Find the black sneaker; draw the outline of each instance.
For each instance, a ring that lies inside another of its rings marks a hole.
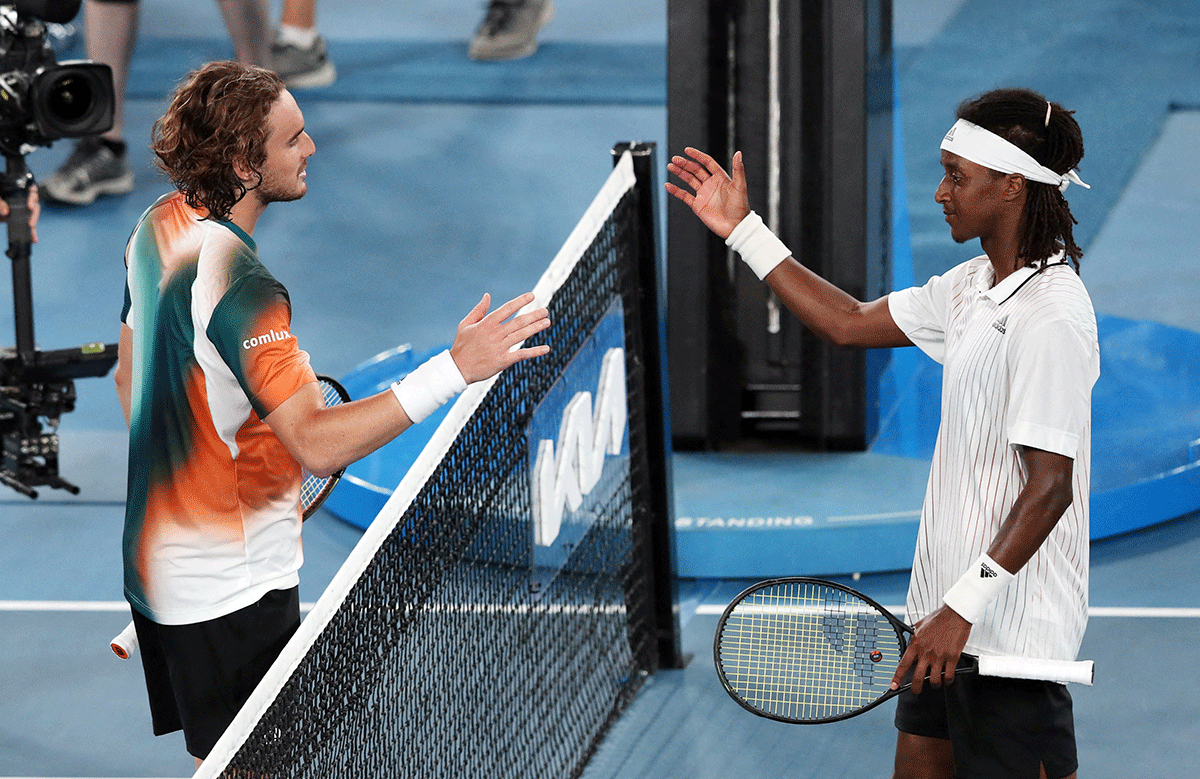
[[[469,47],[469,56],[474,60],[497,61],[517,59],[531,55],[537,48],[536,34],[552,19],[554,9],[551,0],[491,0],[486,16],[477,31]]]
[[[88,137],[80,140],[66,162],[50,177],[39,183],[41,192],[52,200],[77,205],[86,205],[94,202],[97,196],[124,194],[133,190],[134,178],[129,168],[126,153],[115,153],[97,137]]]

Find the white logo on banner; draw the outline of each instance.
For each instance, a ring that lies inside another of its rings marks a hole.
[[[606,454],[620,455],[627,416],[624,353],[623,348],[610,348],[602,361],[594,408],[591,392],[579,391],[566,405],[559,430],[557,451],[553,440],[539,441],[532,477],[535,544],[549,547],[559,534],[565,507],[576,511],[601,478]]]

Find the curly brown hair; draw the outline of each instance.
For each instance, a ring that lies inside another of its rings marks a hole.
[[[284,82],[272,71],[229,61],[210,63],[190,73],[175,91],[166,113],[154,123],[151,148],[156,156],[155,163],[184,195],[189,206],[206,210],[211,218],[226,220],[233,206],[245,195],[247,188],[234,171],[233,162],[239,159],[261,179],[260,169],[266,158],[267,122],[268,113],[285,88]]]

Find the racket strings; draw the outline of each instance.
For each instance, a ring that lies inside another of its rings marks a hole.
[[[302,478],[300,492],[299,506],[302,517],[307,518],[320,505],[340,476],[341,472],[325,476],[318,476],[302,468]],[[318,376],[318,382],[326,407],[338,405],[350,399],[343,388],[328,377]]]
[[[744,598],[727,617],[720,640],[719,656],[726,683],[748,705],[772,716],[796,720],[818,720],[837,717],[867,706],[888,692],[891,679],[900,658],[900,639],[888,620],[871,606],[843,591],[811,583],[790,582],[770,585]]]
[[[331,477],[319,477],[304,470],[300,496],[300,508],[302,515],[307,513],[316,502],[329,482]]]

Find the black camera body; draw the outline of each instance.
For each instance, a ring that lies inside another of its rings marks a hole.
[[[100,343],[51,351],[38,350],[34,343],[30,263],[32,239],[28,201],[32,181],[23,156],[38,146],[49,146],[54,140],[100,134],[113,126],[115,99],[111,69],[107,65],[83,61],[58,62],[49,44],[45,22],[65,23],[77,14],[81,0],[0,0],[0,151],[5,161],[0,193],[9,206],[7,254],[12,260],[16,346],[0,348],[0,482],[34,499],[36,486],[45,485],[78,493],[78,488],[58,475],[59,438],[56,432],[61,415],[75,409],[74,379],[106,375],[116,361],[117,345]]]
[[[32,498],[38,496],[35,487],[43,485],[78,493],[77,487],[58,475],[59,440],[57,430],[62,415],[74,410],[76,398],[74,379],[105,376],[117,359],[116,344],[94,343],[75,348],[34,352],[32,360],[25,359],[14,349],[0,347],[0,483]]]
[[[114,120],[115,95],[111,68],[106,64],[84,61],[57,62],[43,19],[21,9],[27,2],[11,6],[0,6],[0,152],[18,154],[38,146],[48,146],[55,140],[100,134],[111,128]],[[40,3],[37,10],[46,11],[46,3]]]

